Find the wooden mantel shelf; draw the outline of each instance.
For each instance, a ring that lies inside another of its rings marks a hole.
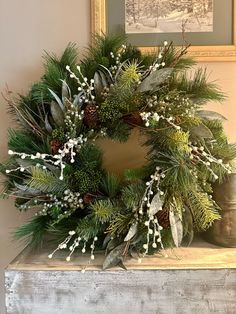
[[[167,250],[161,254],[145,257],[140,264],[136,259],[126,260],[127,272],[117,267],[106,271],[101,270],[104,258],[103,254],[97,254],[95,260],[88,264],[89,256],[83,255],[75,256],[70,263],[65,261],[66,253],[60,252],[60,256],[50,259],[46,258],[50,251],[46,250],[41,250],[30,254],[24,251],[8,266],[5,272],[6,284],[6,301],[8,314],[60,314],[119,313],[124,314],[128,313],[188,314],[210,313],[219,314],[236,314],[236,249],[219,247],[198,240],[190,247]],[[80,271],[86,267],[85,273]]]
[[[147,256],[142,259],[141,263],[134,259],[127,259],[124,264],[128,270],[144,270],[167,269],[203,269],[236,268],[236,248],[224,248],[210,244],[201,240],[196,240],[191,247],[184,247],[171,249],[168,249],[161,253],[154,256]],[[7,268],[7,270],[80,270],[86,267],[86,270],[101,270],[104,259],[104,253],[99,253],[95,254],[95,260],[88,263],[90,259],[88,254],[73,255],[73,256],[70,262],[66,262],[66,254],[62,250],[59,254],[55,254],[54,259],[48,259],[48,255],[51,251],[47,248],[34,252],[29,253],[25,250],[11,262]],[[121,270],[118,268],[114,268],[107,271]]]

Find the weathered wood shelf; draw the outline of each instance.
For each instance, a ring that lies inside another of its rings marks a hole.
[[[96,259],[88,264],[89,256],[77,256],[69,263],[65,261],[65,256],[61,251],[59,256],[51,260],[47,258],[49,250],[41,250],[30,254],[24,251],[5,269],[7,314],[67,314],[112,313],[179,314],[205,314],[209,313],[236,314],[236,249],[222,248],[197,240],[190,248],[180,248],[166,251],[160,254],[144,258],[141,263],[133,259],[127,260],[125,264],[128,270],[126,271],[116,268],[106,271],[101,271],[101,266],[104,258],[102,254],[97,254]],[[85,273],[80,271],[86,267]]]

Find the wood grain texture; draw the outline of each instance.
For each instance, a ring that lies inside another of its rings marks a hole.
[[[209,314],[236,314],[236,270],[222,270],[175,270],[123,271],[112,271],[108,272],[90,271],[83,273],[76,271],[6,271],[7,298],[7,314],[61,314],[118,313],[169,314]]]

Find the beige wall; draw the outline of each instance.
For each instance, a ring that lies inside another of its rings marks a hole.
[[[89,42],[90,32],[89,0],[1,0],[0,1],[0,91],[4,91],[4,86],[6,82],[13,91],[20,92],[27,91],[31,83],[39,78],[42,72],[41,60],[41,56],[44,50],[60,53],[69,41],[77,41],[82,48]],[[213,63],[207,64],[211,80],[217,79],[221,87],[228,95],[228,100],[223,104],[210,104],[210,108],[214,109],[224,114],[228,119],[225,125],[227,133],[232,141],[236,141],[236,131],[235,127],[236,115],[235,105],[236,101],[236,63]],[[12,202],[8,200],[0,201],[0,313],[4,314],[3,303],[3,273],[1,270],[17,253],[20,249],[19,245],[11,242],[10,232],[27,217],[25,214],[20,214],[15,210]],[[0,160],[6,157],[7,147],[7,128],[12,124],[6,113],[6,105],[1,97],[0,116],[1,116],[0,129]],[[129,149],[129,154],[135,158],[141,153],[135,140],[134,140],[125,147]],[[118,153],[114,153],[118,157],[113,160],[113,164],[118,165],[126,161],[124,150],[121,146],[117,146],[117,151],[122,150],[121,158]]]

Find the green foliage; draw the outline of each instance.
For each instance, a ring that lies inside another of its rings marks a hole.
[[[96,146],[93,144],[89,143],[85,145],[84,145],[81,147],[80,154],[77,156],[75,166],[79,168],[82,167],[85,169],[89,169],[94,170],[98,169],[102,167],[102,154],[101,149],[100,149]]]
[[[151,132],[147,141],[146,144],[150,146],[152,152],[161,151],[168,151],[174,154],[177,153],[177,154],[181,153],[185,154],[189,152],[189,133],[181,130],[177,130],[170,128],[162,130],[158,132]]]
[[[100,184],[100,182],[102,179],[102,172],[100,171],[90,170],[85,169],[87,170],[77,170],[74,174],[74,179],[73,177],[71,188],[76,191],[78,191],[82,194],[86,193],[87,192],[95,192],[97,191]]]
[[[140,168],[130,169],[125,170],[124,175],[125,179],[129,181],[144,180],[148,178],[155,170],[155,166],[151,165],[152,164],[148,164]]]
[[[87,241],[90,239],[94,238],[96,236],[100,235],[104,230],[104,225],[98,221],[97,221],[95,216],[91,215],[87,215],[86,217],[80,220],[79,221],[77,225],[76,230],[77,234],[82,238]]]
[[[196,63],[186,56],[186,47],[175,48],[171,42],[149,54],[142,54],[138,48],[126,44],[123,36],[100,36],[96,35],[92,45],[77,68],[77,51],[74,44],[69,44],[61,56],[46,53],[44,57],[45,72],[41,80],[33,85],[27,95],[8,100],[9,110],[20,124],[21,130],[9,130],[9,149],[19,154],[9,156],[8,161],[0,166],[0,171],[7,176],[3,193],[16,196],[15,204],[21,209],[37,208],[39,211],[37,216],[16,231],[17,238],[24,238],[33,245],[40,243],[45,233],[62,242],[70,236],[68,247],[80,236],[83,244],[91,245],[96,238],[101,242],[106,238],[104,246],[112,257],[118,262],[123,260],[123,254],[128,254],[133,250],[143,254],[146,249],[150,229],[155,232],[157,215],[155,211],[162,204],[166,212],[171,209],[182,217],[185,244],[189,244],[193,236],[193,229],[205,231],[219,216],[219,209],[211,198],[213,181],[222,182],[229,171],[228,165],[236,155],[236,144],[229,144],[221,123],[223,118],[216,114],[209,116],[209,112],[200,109],[208,101],[223,101],[225,97],[215,84],[208,81],[206,70],[198,69],[191,76],[188,71]],[[121,179],[103,170],[103,153],[93,142],[101,136],[122,142],[127,142],[134,125],[142,131],[145,137],[144,145],[148,148],[147,163],[143,168],[126,170]],[[174,246],[169,227],[161,233],[164,246]],[[150,240],[150,254],[156,251]],[[163,245],[156,241],[157,250]],[[172,228],[175,220],[172,215]],[[180,219],[177,224],[182,227]],[[151,221],[148,227],[146,221]]]
[[[158,155],[155,157],[153,162],[162,169],[165,175],[162,182],[162,189],[165,190],[167,189],[169,194],[172,195],[178,194],[178,191],[182,195],[186,195],[195,183],[195,179],[193,176],[191,163],[189,162],[187,154],[183,156],[180,154],[175,153],[175,155],[158,152]]]
[[[107,132],[108,137],[112,139],[113,140],[120,142],[126,142],[128,139],[131,131],[131,127],[127,124],[125,123],[121,120],[119,120],[119,121],[115,123],[111,123]]]
[[[110,221],[112,217],[116,215],[116,209],[115,207],[109,199],[107,200],[102,200],[98,201],[91,205],[93,215],[95,216],[95,220],[98,221],[103,224],[108,222]]]
[[[8,145],[9,149],[10,149],[16,152],[23,152],[27,154],[34,154],[38,152],[43,153],[49,153],[49,147],[46,141],[45,140],[41,142],[37,139],[34,134],[25,132],[20,130],[9,129],[8,134],[9,138]]]
[[[207,101],[221,101],[225,99],[225,95],[219,89],[215,83],[207,83],[207,76],[206,69],[199,68],[195,72],[190,79],[188,73],[184,72],[175,74],[170,84],[170,88],[179,90],[184,92],[192,99],[199,104],[204,103]]]
[[[119,36],[115,35],[107,36],[94,35],[93,38],[93,43],[94,44],[89,47],[87,55],[82,61],[81,68],[82,66],[82,72],[87,74],[86,75],[89,79],[93,78],[96,71],[101,68],[101,65],[108,67],[112,63],[112,59],[110,54],[112,51],[115,55],[118,52],[124,42],[124,36]]]
[[[65,133],[64,128],[60,127],[61,128],[57,128],[52,131],[52,137],[53,139],[57,139],[61,141],[65,141]]]
[[[125,236],[125,235],[128,231],[128,227],[131,222],[132,224],[133,218],[133,213],[127,212],[119,213],[117,213],[117,214],[111,222],[107,230],[111,236],[117,237],[121,236]]]
[[[128,63],[124,65],[124,66],[120,74],[117,79],[117,83],[110,89],[109,95],[105,101],[99,109],[99,115],[103,123],[106,123],[112,121],[117,120],[127,113],[133,110],[137,109],[135,100],[136,94],[134,95],[135,87],[140,77],[138,65],[135,63]]]
[[[104,193],[110,198],[114,198],[120,192],[121,186],[121,182],[119,178],[114,174],[107,173],[104,177],[101,182],[101,188]]]
[[[15,239],[21,239],[25,241],[30,247],[34,248],[42,244],[43,239],[47,230],[49,222],[47,217],[43,216],[37,216],[35,217],[34,217],[29,221],[21,226],[15,231],[14,236]]]
[[[65,177],[63,181],[59,179],[60,174],[57,172],[52,172],[36,167],[32,169],[32,175],[30,179],[29,178],[27,184],[32,188],[39,190],[44,193],[51,193],[60,194],[64,192],[66,190],[67,186],[66,178]]]
[[[192,190],[189,194],[188,196],[187,203],[192,213],[193,217],[194,226],[198,231],[202,231],[207,229],[210,225],[211,226],[214,221],[220,219],[219,209],[215,202],[211,200],[207,194],[206,193],[198,192],[194,191],[196,190]]]
[[[145,190],[145,186],[143,182],[138,181],[123,188],[122,191],[121,199],[127,208],[129,208],[133,210],[137,209],[140,204],[140,200],[141,200]]]

